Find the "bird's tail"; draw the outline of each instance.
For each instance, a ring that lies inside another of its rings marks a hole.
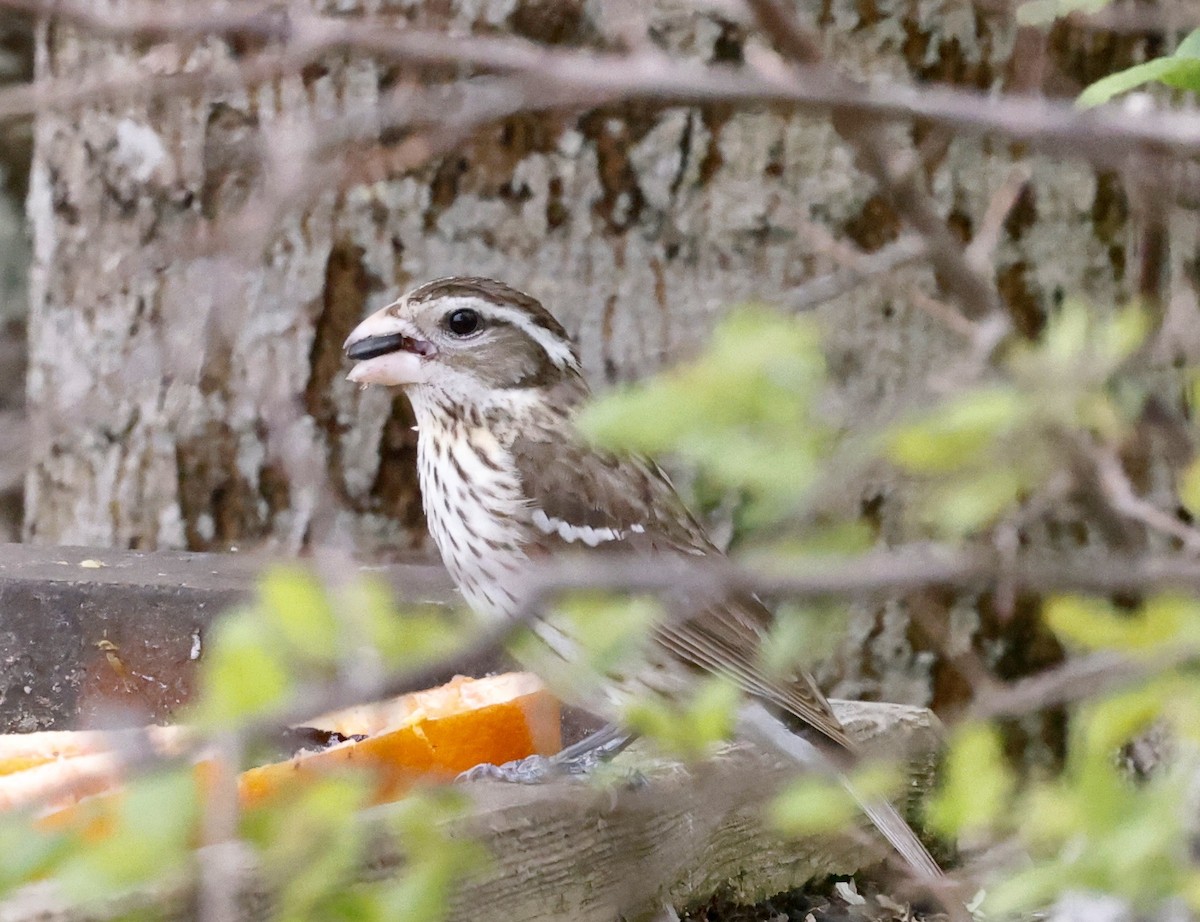
[[[944,876],[941,868],[907,822],[889,801],[880,797],[867,798],[859,795],[848,781],[844,781],[847,789],[873,824],[919,878],[936,879]]]
[[[759,702],[750,701],[743,705],[739,713],[739,721],[744,733],[752,739],[794,759],[797,763],[835,774],[866,815],[918,877],[935,880],[944,876],[941,869],[906,821],[890,802],[881,797],[867,797],[858,793],[846,773],[853,763],[850,752],[840,751],[840,759],[791,730]]]

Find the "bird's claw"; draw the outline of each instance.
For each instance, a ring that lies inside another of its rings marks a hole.
[[[553,763],[553,758],[539,755],[531,756],[498,765],[491,763],[482,763],[457,775],[456,782],[485,780],[519,784],[534,784],[543,783],[561,773]]]
[[[484,780],[520,784],[538,784],[561,778],[571,778],[582,779],[592,774],[597,767],[606,763],[605,752],[591,751],[571,758],[550,757],[535,755],[501,764],[483,763],[463,772],[457,777],[456,781],[477,781]],[[643,786],[646,779],[634,770],[628,780],[629,786],[635,788]]]
[[[552,756],[534,755],[499,765],[483,763],[460,774],[456,780],[461,781],[487,780],[521,784],[538,784],[557,778],[582,778],[592,775],[598,767],[606,765],[634,739],[614,725],[609,725]],[[634,769],[625,780],[626,788],[635,789],[645,786],[645,778]]]

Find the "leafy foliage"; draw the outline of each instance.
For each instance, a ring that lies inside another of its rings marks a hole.
[[[1000,363],[1004,379],[954,395],[894,426],[884,439],[884,452],[892,461],[926,485],[914,503],[915,513],[935,535],[960,538],[996,523],[1002,515],[1063,471],[1064,452],[1077,440],[1117,443],[1127,430],[1127,411],[1119,391],[1112,386],[1115,374],[1144,339],[1146,317],[1134,307],[1118,312],[1107,320],[1098,319],[1081,304],[1069,302],[1049,322],[1039,342],[1013,345]]]
[[[855,798],[895,797],[900,787],[895,765],[879,763],[867,763],[856,768],[845,781],[823,774],[803,775],[793,782],[771,803],[766,812],[771,822],[779,831],[793,836],[837,833],[857,821],[860,814],[860,808]]]
[[[233,611],[216,625],[202,663],[201,680],[204,692],[188,718],[208,727],[227,727],[277,708],[303,685],[326,684],[337,679],[344,669],[391,668],[423,662],[447,653],[459,643],[457,624],[446,612],[430,607],[396,611],[389,588],[376,580],[360,579],[329,593],[309,571],[296,567],[280,567],[264,575],[256,602]]]
[[[1013,774],[1005,763],[1000,736],[995,728],[985,724],[965,724],[957,728],[949,748],[939,795],[928,804],[928,819],[932,828],[947,836],[956,837],[968,836],[994,826],[1007,810],[1015,784]]]
[[[1193,828],[1183,807],[1200,766],[1195,745],[1200,716],[1200,679],[1187,670],[1167,668],[1132,688],[1083,702],[1073,716],[1065,766],[1056,778],[1018,778],[1003,753],[996,730],[984,724],[967,724],[957,729],[951,744],[941,791],[928,810],[931,824],[950,836],[1016,835],[1036,860],[990,885],[985,909],[1001,916],[1044,905],[1071,889],[1112,892],[1149,911],[1181,896],[1194,909],[1200,906],[1200,879],[1192,855]],[[1200,605],[1195,599],[1167,596],[1151,598],[1136,612],[1118,612],[1105,600],[1066,596],[1047,603],[1047,619],[1067,644],[1093,650],[1110,649],[1151,657],[1183,646],[1194,650]],[[1121,746],[1153,728],[1169,727],[1175,739],[1192,741],[1174,760],[1143,783],[1135,783],[1116,758]]]
[[[1150,83],[1159,83],[1172,88],[1193,92],[1200,91],[1200,28],[1189,34],[1172,55],[1157,58],[1104,77],[1087,87],[1078,99],[1078,106],[1089,108],[1108,102],[1116,96]]]
[[[467,803],[454,791],[431,791],[414,794],[400,802],[366,811],[365,786],[352,774],[326,778],[293,792],[282,801],[251,809],[243,821],[243,836],[257,847],[264,873],[279,893],[278,916],[285,919],[423,920],[441,918],[447,910],[452,882],[485,859],[476,845],[448,833],[447,824],[461,816]],[[372,882],[363,879],[362,868],[379,855],[388,838],[398,845],[404,860],[403,870],[391,879]]]
[[[736,687],[726,679],[713,677],[702,682],[686,704],[648,694],[629,704],[624,711],[624,723],[638,733],[652,738],[665,749],[685,759],[693,759],[711,754],[715,744],[726,741],[731,735],[734,725],[734,712],[740,696]]]
[[[479,849],[452,832],[465,804],[452,790],[417,793],[394,805],[365,809],[376,780],[360,772],[346,772],[305,783],[240,812],[236,832],[273,893],[278,919],[435,920],[445,914],[452,883],[483,860]],[[356,581],[330,592],[307,570],[287,566],[265,574],[256,599],[220,620],[207,641],[200,672],[202,693],[188,715],[199,725],[227,735],[242,723],[273,712],[305,688],[333,681],[342,670],[377,661],[382,669],[416,664],[462,643],[456,623],[443,612],[429,610],[397,611],[386,588],[372,581]],[[201,815],[214,792],[205,767],[188,764],[128,778],[116,793],[90,798],[46,820],[25,814],[0,814],[0,894],[31,880],[51,882],[81,905],[186,879],[206,857],[194,847],[204,839]],[[403,869],[385,880],[370,883],[361,872],[389,841],[404,857]]]
[[[620,450],[655,455],[672,452],[690,459],[715,486],[743,492],[748,500],[744,514],[748,524],[759,525],[780,519],[795,509],[816,482],[835,432],[822,416],[818,398],[825,388],[825,370],[818,327],[811,323],[794,321],[762,309],[748,309],[732,313],[715,331],[710,349],[693,363],[679,366],[654,381],[626,388],[593,405],[580,420],[582,430],[601,443]]]
[[[1172,665],[1200,643],[1200,603],[1192,596],[1152,595],[1133,611],[1102,599],[1065,595],[1046,600],[1044,622],[1070,651],[1111,650],[1164,667],[1126,690],[1086,700],[1073,709],[1064,768],[1056,775],[1032,775],[1012,760],[999,725],[981,720],[963,723],[952,734],[939,792],[926,809],[929,827],[964,844],[1013,837],[1028,849],[1032,862],[991,876],[985,908],[998,917],[1044,905],[1072,888],[1118,893],[1143,908],[1180,896],[1198,906],[1200,875],[1189,849],[1191,830],[1181,809],[1188,781],[1200,766],[1190,754],[1143,783],[1134,783],[1117,759],[1121,748],[1152,727],[1170,726],[1178,740],[1195,740],[1200,722],[1200,679]],[[1077,484],[1077,471],[1096,451],[1117,453],[1132,436],[1147,390],[1129,370],[1145,341],[1149,321],[1136,306],[1105,313],[1069,300],[1051,317],[1037,340],[1006,343],[981,384],[953,387],[888,426],[872,443],[875,453],[909,477],[909,512],[917,529],[946,541],[978,540],[1006,521],[1015,526]],[[772,537],[751,555],[756,564],[784,575],[797,555],[810,555],[826,535],[853,534],[846,547],[863,547],[863,536],[849,523],[810,515],[820,501],[821,457],[829,451],[838,422],[816,409],[832,405],[825,397],[814,327],[752,312],[724,324],[710,353],[658,381],[624,391],[591,412],[589,431],[608,446],[676,454],[732,489],[744,490],[760,504],[756,522]],[[827,832],[844,826],[857,812],[845,790],[833,780],[806,778],[789,789],[771,808],[778,827],[793,832]],[[784,618],[764,649],[764,662],[777,671],[795,667],[823,607],[797,606],[798,617]],[[1181,500],[1190,509],[1200,508],[1200,475],[1194,462],[1177,475]],[[732,378],[758,396],[729,413],[722,385]],[[759,472],[793,453],[800,459],[798,476],[773,480]],[[645,722],[645,730],[670,739],[678,713]],[[760,443],[752,465],[719,446]],[[795,354],[790,360],[774,353],[780,342]]]

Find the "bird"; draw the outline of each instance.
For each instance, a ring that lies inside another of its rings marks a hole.
[[[591,397],[577,347],[561,323],[534,297],[491,278],[458,276],[428,281],[362,320],[344,342],[345,356],[355,363],[346,377],[357,384],[403,388],[417,422],[418,481],[429,532],[451,577],[467,604],[483,619],[511,619],[526,610],[530,571],[546,559],[567,554],[591,555],[616,551],[660,560],[716,558],[723,555],[660,468],[648,459],[602,450],[581,437],[575,419]],[[691,597],[677,592],[671,614],[656,623],[641,658],[605,678],[601,718],[619,719],[621,704],[648,692],[676,700],[707,674],[731,679],[747,697],[738,715],[738,732],[809,766],[815,760],[843,774],[853,765],[857,750],[814,680],[802,671],[785,677],[764,668],[758,656],[773,615],[754,594],[740,591]],[[942,870],[898,812],[883,798],[858,798],[865,812],[919,878],[938,878]],[[531,625],[540,640],[570,661],[572,640],[549,618]]]

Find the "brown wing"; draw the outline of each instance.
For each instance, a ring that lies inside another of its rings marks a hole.
[[[664,474],[652,463],[633,458],[621,458],[577,443],[518,438],[511,447],[538,532],[546,549],[557,552],[568,548],[607,549],[628,552],[668,552],[700,555],[716,552],[700,524],[693,518]]]
[[[732,596],[692,617],[681,619],[664,625],[659,632],[660,641],[679,656],[710,672],[730,678],[745,691],[774,705],[802,723],[813,728],[842,749],[852,751],[854,746],[834,714],[827,700],[810,676],[799,672],[787,677],[766,675],[760,662],[759,650],[771,621],[771,613],[754,596]]]
[[[534,522],[535,545],[544,552],[581,551],[622,551],[628,553],[705,555],[720,553],[688,511],[666,476],[652,463],[605,454],[575,443],[566,444],[519,438],[513,447]],[[801,674],[786,678],[767,676],[759,662],[759,649],[772,620],[770,612],[753,596],[739,594],[714,603],[707,599],[696,614],[670,619],[657,630],[657,640],[679,658],[703,670],[728,677],[748,693],[775,705],[847,750],[853,747],[825,698],[809,676]]]

